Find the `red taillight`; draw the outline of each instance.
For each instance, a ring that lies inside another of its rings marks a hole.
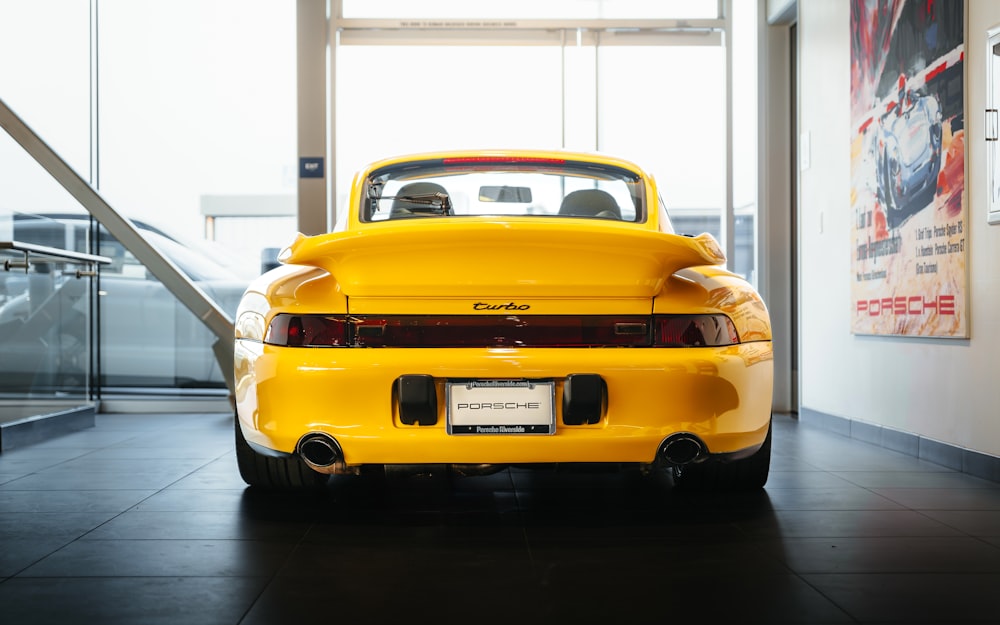
[[[504,316],[485,315],[481,316],[396,316],[359,318],[355,320],[354,344],[366,347],[575,347],[644,346],[650,343],[650,326],[648,317],[572,316],[555,315],[521,316],[514,315]]]
[[[272,319],[264,339],[265,343],[274,345],[298,347],[320,347],[347,346],[347,318],[331,316],[278,314]]]
[[[302,345],[305,339],[305,332],[303,326],[301,317],[289,317],[287,325],[287,343],[285,344],[296,346]]]
[[[706,347],[731,345],[740,343],[738,334],[733,323],[726,315],[718,314],[699,314],[697,315],[667,315],[655,317],[655,330],[654,345],[661,347]]]
[[[649,346],[652,338],[652,327],[648,316],[571,316],[565,315],[519,316],[514,315],[440,316],[401,315],[395,316],[335,316],[278,314],[271,321],[264,342],[273,345],[296,347],[350,346],[355,347],[636,347]]]
[[[739,344],[739,338],[732,321],[723,314],[638,316],[502,315],[448,316],[395,315],[391,316],[342,316],[278,314],[271,320],[264,342],[273,345],[296,347],[646,347],[707,347]]]
[[[523,164],[527,163],[538,164],[564,164],[566,159],[538,157],[487,156],[473,156],[471,157],[460,157],[444,158],[442,162],[447,165],[458,164],[502,163],[506,163]]]

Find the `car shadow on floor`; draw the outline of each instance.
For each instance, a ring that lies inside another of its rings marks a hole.
[[[512,468],[490,476],[460,478],[445,474],[403,478],[337,477],[324,492],[309,494],[272,494],[245,490],[241,514],[256,519],[308,521],[310,527],[247,620],[264,623],[278,608],[299,605],[292,598],[319,592],[336,603],[340,619],[356,617],[368,622],[513,622],[571,618],[576,622],[633,622],[659,613],[667,603],[676,618],[738,618],[742,614],[739,602],[759,607],[769,618],[786,619],[765,609],[775,592],[809,593],[808,588],[788,572],[773,552],[765,554],[741,529],[746,523],[757,527],[776,523],[767,492],[688,492],[675,488],[666,472],[652,475],[612,471],[537,471]],[[804,617],[836,621],[842,615],[817,597],[820,608]],[[738,603],[717,600],[719,588],[730,588]]]

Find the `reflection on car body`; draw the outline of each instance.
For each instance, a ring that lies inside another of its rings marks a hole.
[[[280,256],[284,264],[253,281],[241,301],[236,322],[236,448],[241,476],[253,487],[278,489],[319,486],[332,474],[403,468],[419,472],[443,465],[460,474],[495,471],[505,467],[589,463],[670,471],[681,486],[759,489],[768,479],[772,369],[770,322],[762,300],[747,281],[720,266],[725,260],[714,237],[675,234],[652,177],[630,162],[601,155],[534,151],[463,151],[399,157],[374,163],[355,176],[347,215],[334,233],[298,237]]]

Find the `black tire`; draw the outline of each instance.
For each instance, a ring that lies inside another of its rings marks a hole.
[[[239,424],[239,419],[235,417],[235,443],[237,463],[241,477],[249,486],[264,490],[287,491],[311,491],[318,490],[325,486],[329,480],[329,475],[314,471],[296,455],[284,457],[272,457],[259,454],[252,449],[246,440]]]
[[[771,453],[772,427],[770,421],[768,431],[762,446],[750,456],[739,460],[724,462],[710,459],[703,462],[686,465],[681,468],[674,468],[674,485],[683,489],[703,490],[751,491],[763,488],[768,479]]]

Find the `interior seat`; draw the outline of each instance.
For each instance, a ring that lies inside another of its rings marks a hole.
[[[621,220],[621,211],[615,199],[608,192],[598,189],[575,190],[564,197],[558,215],[584,217],[591,217]]]

